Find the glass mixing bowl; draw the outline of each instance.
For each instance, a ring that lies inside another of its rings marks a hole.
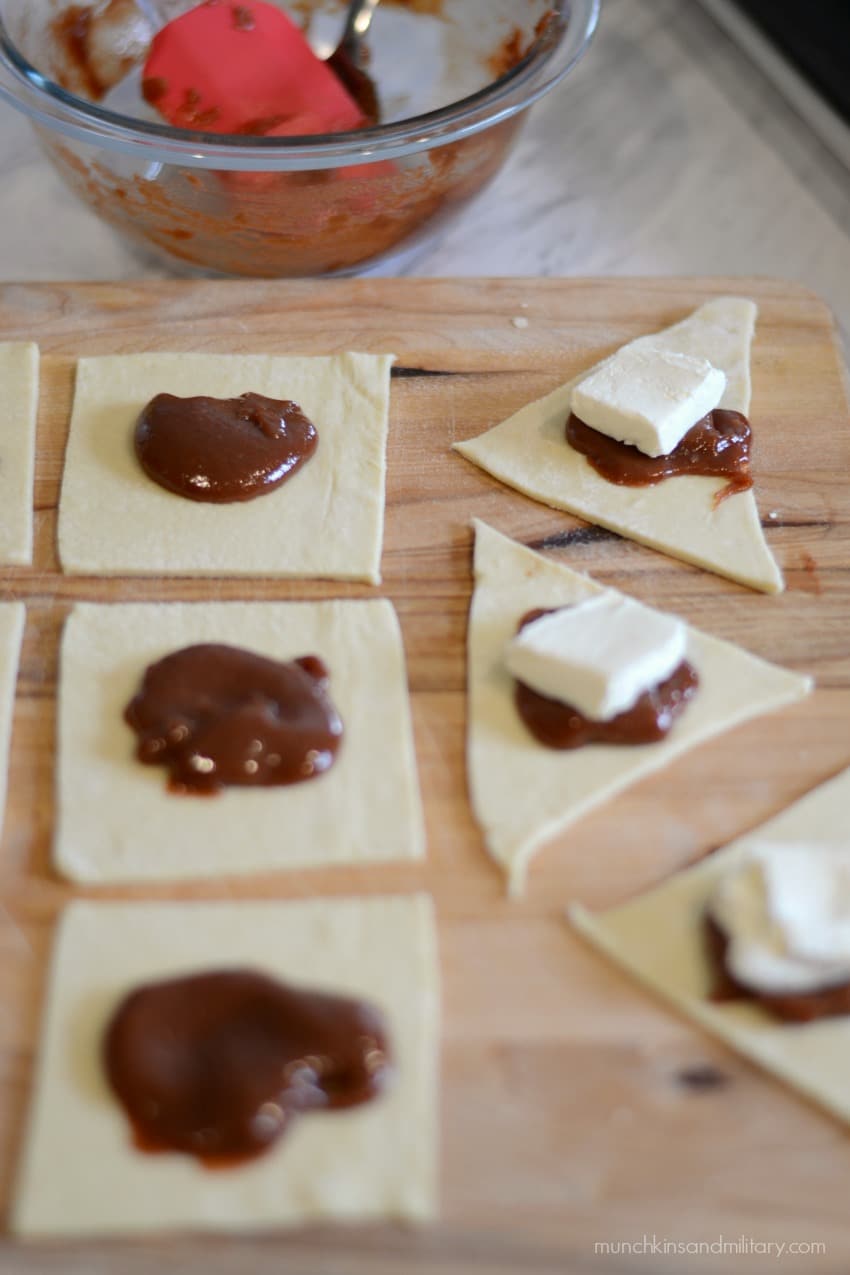
[[[119,232],[173,268],[231,275],[294,277],[354,273],[382,263],[396,267],[491,180],[504,161],[526,109],[567,75],[586,49],[596,24],[600,0],[384,0],[370,32],[371,72],[381,95],[382,124],[345,134],[282,138],[222,135],[175,129],[158,119],[140,98],[140,69],[152,32],[134,0],[0,0],[0,96],[28,117],[50,159],[72,190]],[[342,0],[295,0],[280,5],[300,21],[322,57],[332,50],[342,27]],[[169,18],[192,7],[197,0],[159,0],[159,11]]]

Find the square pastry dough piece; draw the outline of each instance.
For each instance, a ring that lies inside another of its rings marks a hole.
[[[33,342],[0,343],[0,384],[2,391],[0,398],[0,564],[28,564],[32,562],[33,542],[33,490],[36,430],[39,384],[39,348]]]
[[[54,859],[61,874],[81,882],[150,881],[250,873],[344,862],[417,858],[424,853],[424,836],[401,635],[393,606],[385,600],[305,603],[78,605],[68,620],[62,641],[58,741],[58,812]],[[124,709],[136,691],[147,666],[172,651],[202,641],[237,645],[281,661],[316,653],[330,666],[330,694],[343,720],[345,735],[334,765],[321,777],[289,787],[229,788],[213,798],[174,794],[166,789],[166,770],[135,761],[136,737],[123,720]]]
[[[536,742],[522,722],[514,705],[513,682],[504,665],[504,651],[522,616],[531,609],[562,607],[606,591],[596,582],[505,537],[482,522],[475,522],[475,587],[469,616],[468,651],[469,705],[467,759],[471,799],[489,851],[506,872],[512,894],[521,893],[530,859],[543,843],[630,784],[658,770],[689,749],[745,721],[803,698],[811,688],[811,679],[770,664],[733,645],[688,627],[687,657],[700,675],[699,690],[666,739],[652,744],[629,747],[595,745],[564,751],[549,749]]]
[[[345,354],[327,357],[231,356],[195,354],[145,354],[84,359],[79,364],[59,512],[59,554],[64,571],[80,574],[224,575],[350,579],[379,583],[383,528],[390,371],[393,355]],[[315,456],[279,488],[254,500],[221,505],[195,502],[168,492],[146,476],[135,457],[133,436],[136,420],[147,402],[158,393],[233,397],[247,391],[298,402],[315,425],[320,439]]]
[[[744,1000],[716,1004],[709,999],[713,982],[711,966],[706,956],[703,921],[707,903],[718,881],[757,843],[831,845],[846,831],[850,814],[850,769],[816,789],[771,820],[653,890],[620,907],[593,914],[576,904],[568,912],[572,924],[593,944],[634,978],[709,1031],[843,1120],[850,1123],[850,1016],[827,1018],[806,1024],[782,1023],[757,1004]]]
[[[285,1226],[314,1219],[430,1218],[436,1208],[437,1056],[439,1029],[436,941],[431,902],[425,895],[408,897],[253,903],[72,904],[64,914],[55,948],[26,1146],[18,1180],[11,1228],[21,1235],[34,1236],[160,1231],[177,1228],[232,1230]],[[358,997],[377,1005],[386,1015],[397,1067],[394,1086],[379,1098],[356,1109],[302,1116],[266,1155],[232,1170],[209,1171],[183,1153],[147,1155],[133,1147],[129,1124],[103,1078],[100,1050],[104,1027],[119,1000],[137,984],[201,970],[245,966],[298,985]]]
[[[11,734],[19,660],[25,621],[25,605],[21,603],[0,603],[0,831],[2,831],[9,767]]]

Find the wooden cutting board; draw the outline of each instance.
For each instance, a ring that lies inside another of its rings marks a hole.
[[[850,427],[844,374],[831,317],[819,299],[793,284],[753,279],[624,280],[619,279],[10,285],[0,288],[0,339],[37,339],[43,355],[36,483],[36,550],[32,569],[0,568],[0,596],[27,602],[27,623],[15,714],[9,792],[0,862],[0,1190],[8,1201],[23,1127],[51,936],[58,911],[70,897],[283,897],[429,889],[438,903],[444,995],[441,1222],[429,1229],[327,1227],[283,1236],[24,1248],[0,1240],[0,1272],[241,1272],[352,1275],[661,1269],[657,1257],[594,1256],[596,1243],[736,1240],[825,1243],[827,1256],[783,1261],[783,1270],[845,1270],[850,1249],[846,1223],[850,1136],[839,1126],[654,1002],[579,942],[561,919],[568,900],[601,907],[621,900],[773,814],[850,762]],[[394,600],[405,636],[429,844],[427,863],[326,870],[171,888],[71,890],[50,871],[57,645],[61,625],[73,601],[357,597],[380,593]],[[316,582],[62,578],[55,554],[56,510],[76,357],[150,350],[325,353],[353,349],[397,353],[392,399],[383,588]],[[465,652],[473,515],[559,560],[781,664],[816,674],[819,687],[806,702],[722,736],[588,816],[535,861],[524,900],[509,903],[469,812],[464,770]],[[769,540],[787,576],[787,593],[769,599],[528,501],[449,451],[451,441],[477,434],[633,337],[674,322],[704,300],[730,291],[750,296],[761,306],[753,364],[756,494]],[[746,1270],[776,1269],[776,1258],[748,1253]],[[690,1269],[681,1254],[669,1269]]]

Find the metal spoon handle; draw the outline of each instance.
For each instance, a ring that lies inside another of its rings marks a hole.
[[[376,9],[381,0],[351,0],[347,11],[345,23],[338,47],[343,48],[349,56],[356,59],[359,43],[364,39],[368,32]]]
[[[328,65],[358,105],[370,125],[378,124],[380,116],[380,105],[376,86],[366,69],[369,60],[366,36],[379,0],[352,0],[347,9],[345,25],[338,45],[327,60]]]

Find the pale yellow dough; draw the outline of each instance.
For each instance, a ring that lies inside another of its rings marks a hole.
[[[70,573],[316,577],[380,582],[390,373],[393,356],[350,353],[326,357],[232,356],[193,354],[146,354],[83,359],[79,363],[59,513],[59,553],[63,569]],[[320,442],[313,458],[279,488],[254,500],[221,505],[195,502],[168,492],[145,475],[134,454],[133,430],[142,408],[156,393],[233,397],[247,391],[298,402],[317,428]]]
[[[0,833],[3,825],[7,787],[12,725],[19,660],[25,622],[25,605],[21,603],[0,603]]]
[[[422,896],[251,903],[72,903],[64,914],[55,947],[26,1146],[18,1177],[11,1226],[16,1233],[30,1237],[161,1231],[178,1228],[230,1231],[286,1226],[315,1219],[430,1218],[436,1209],[437,1067],[439,1016],[435,926],[429,898]],[[186,1154],[144,1154],[133,1147],[128,1122],[105,1082],[99,1058],[103,1029],[118,1001],[137,984],[197,970],[248,967],[302,986],[363,998],[385,1011],[397,1066],[396,1082],[388,1092],[361,1108],[303,1116],[266,1155],[232,1170],[208,1171]]]
[[[58,744],[58,804],[54,859],[59,872],[80,882],[150,881],[248,873],[353,861],[416,858],[424,853],[424,836],[401,636],[394,608],[385,600],[306,603],[77,605],[67,623],[61,649]],[[146,667],[169,652],[199,642],[224,642],[283,660],[316,653],[330,666],[330,692],[344,723],[344,740],[333,767],[315,780],[286,787],[232,788],[210,798],[169,793],[164,768],[140,764],[134,757],[136,737],[123,720],[123,711],[138,687]]]
[[[784,587],[781,573],[765,541],[752,491],[737,493],[715,507],[714,496],[725,485],[723,480],[698,476],[680,476],[649,487],[621,487],[602,479],[583,456],[569,447],[564,434],[573,386],[593,369],[589,368],[575,378],[478,437],[453,445],[460,453],[502,481],[538,501],[572,513],[667,554],[768,593],[779,593]],[[685,354],[702,356],[727,374],[727,387],[720,406],[748,414],[750,399],[749,358],[757,307],[749,300],[719,297],[674,326],[634,342],[633,346],[650,345]]]
[[[604,590],[595,582],[516,543],[479,521],[475,521],[475,585],[469,619],[468,646],[469,719],[467,760],[472,804],[490,853],[507,874],[511,893],[521,893],[530,858],[544,842],[636,780],[660,768],[686,750],[746,720],[802,698],[811,688],[811,679],[784,670],[695,629],[688,629],[688,658],[699,671],[700,689],[665,741],[635,747],[593,746],[567,751],[550,750],[535,742],[520,719],[513,701],[513,680],[504,667],[504,650],[522,615],[533,608],[565,606]]]
[[[850,1122],[850,1016],[827,1018],[804,1025],[783,1023],[751,1001],[713,1003],[709,998],[714,978],[705,950],[703,921],[707,903],[722,874],[730,869],[747,853],[750,846],[760,842],[832,845],[846,831],[850,809],[850,769],[815,790],[771,820],[653,890],[620,907],[593,914],[575,904],[568,912],[573,925],[630,975],[750,1059],[769,1070],[845,1122]]]
[[[38,402],[39,348],[33,342],[0,343],[0,500],[0,564],[28,564],[32,562],[33,544],[33,494],[36,424]]]

